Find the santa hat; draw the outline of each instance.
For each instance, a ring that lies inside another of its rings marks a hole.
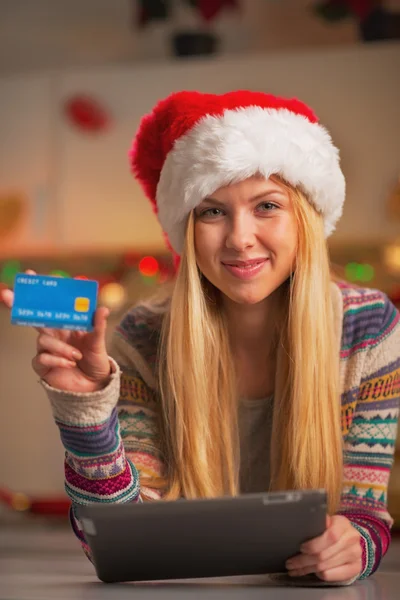
[[[339,153],[326,129],[321,125],[312,110],[297,99],[286,99],[259,92],[239,91],[219,95],[182,91],[171,95],[157,104],[151,113],[143,117],[130,152],[132,170],[152,203],[169,244],[178,255],[182,252],[187,218],[192,210],[220,187],[242,180],[259,173],[267,178],[274,174],[280,175],[286,182],[303,190],[309,201],[323,216],[326,236],[331,235],[342,212],[345,194],[345,183],[339,162]]]

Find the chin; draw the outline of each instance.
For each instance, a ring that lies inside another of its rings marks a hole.
[[[234,302],[245,305],[252,305],[257,304],[265,300],[269,296],[271,292],[260,291],[254,290],[255,291],[247,290],[243,290],[241,294],[238,290],[221,290],[227,296]]]

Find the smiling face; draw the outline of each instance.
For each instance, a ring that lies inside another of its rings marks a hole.
[[[198,267],[205,277],[228,298],[239,304],[255,304],[267,299],[290,275],[294,267],[297,243],[297,224],[288,189],[277,180],[254,176],[243,181],[220,188],[195,208],[195,224],[194,228],[196,256]]]

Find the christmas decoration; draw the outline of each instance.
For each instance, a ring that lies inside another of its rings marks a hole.
[[[150,257],[146,256],[139,263],[139,270],[141,274],[148,277],[152,277],[156,275],[159,269],[158,261],[154,257]]]
[[[394,12],[384,8],[384,0],[324,0],[313,5],[313,11],[320,17],[329,22],[336,22],[351,17],[357,20],[359,28],[359,34],[361,39],[366,42],[371,42],[381,40],[400,39],[400,12]]]
[[[135,0],[133,4],[136,17],[136,23],[141,29],[153,21],[167,20],[171,15],[173,9],[180,4],[175,0]],[[238,9],[238,0],[180,0],[197,10],[201,17],[206,22],[210,22],[214,19],[225,9]]]
[[[165,20],[169,16],[170,10],[170,2],[167,0],[134,0],[134,8],[136,12],[137,6],[138,3],[137,21],[138,27],[143,27],[152,21]]]
[[[127,296],[126,291],[123,286],[119,283],[111,282],[104,285],[100,291],[99,300],[101,303],[112,311],[115,311],[121,309],[127,300]]]
[[[200,31],[189,31],[185,32],[181,32],[177,33],[172,36],[172,44],[174,56],[180,57],[199,56],[204,56],[214,54],[218,47],[218,37],[212,33]]]
[[[105,108],[101,106],[99,102],[89,96],[83,95],[76,95],[69,99],[65,104],[65,112],[70,122],[81,131],[92,132],[103,132],[110,124],[111,119]]]
[[[207,22],[211,21],[218,16],[221,11],[226,8],[233,9],[238,9],[238,4],[237,0],[199,0],[196,2],[192,2],[192,4],[196,4],[199,11],[203,19]]]
[[[174,278],[176,271],[171,255],[154,256],[144,255],[133,252],[127,252],[117,257],[111,258],[93,257],[83,258],[85,257],[60,259],[59,264],[53,259],[41,259],[40,264],[36,265],[30,260],[25,264],[18,260],[7,260],[0,264],[0,286],[6,288],[13,287],[15,275],[29,268],[34,268],[37,272],[62,277],[73,277],[79,279],[89,279],[97,281],[99,285],[99,297],[103,298],[102,293],[103,289],[107,288],[105,292],[106,304],[121,305],[124,301],[124,287],[128,278],[136,274],[139,280],[150,286],[164,283]]]
[[[313,10],[316,15],[329,22],[338,22],[352,16],[352,14],[346,1],[347,0],[328,0],[314,5]]]
[[[353,262],[346,264],[345,271],[346,276],[350,281],[359,282],[369,282],[373,280],[375,275],[375,270],[373,266],[369,264],[364,264]]]

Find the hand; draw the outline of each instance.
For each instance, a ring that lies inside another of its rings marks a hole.
[[[90,333],[79,331],[61,330],[35,327],[39,334],[37,341],[37,353],[32,362],[33,369],[41,379],[54,388],[68,392],[85,393],[99,390],[107,385],[110,375],[110,362],[106,350],[105,335],[109,310],[103,307],[96,310],[94,320],[94,330]],[[12,308],[14,296],[12,291],[7,289],[0,292],[0,298],[8,308]],[[26,274],[37,274],[31,270],[27,270]]]
[[[324,534],[305,543],[300,547],[301,553],[285,562],[290,576],[301,576],[314,573],[321,579],[325,581],[345,581],[357,576],[362,572],[362,552],[359,533],[345,516],[336,515],[327,517],[327,528]]]

